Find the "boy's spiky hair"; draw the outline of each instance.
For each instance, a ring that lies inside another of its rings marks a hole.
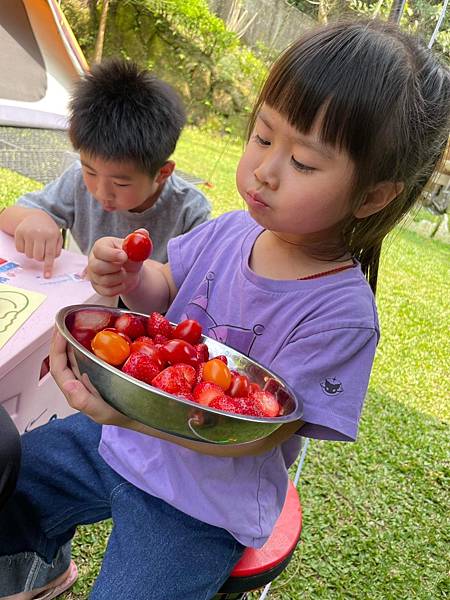
[[[173,152],[186,120],[184,108],[179,96],[171,86],[152,75],[149,71],[141,69],[134,63],[114,57],[94,66],[76,84],[70,101],[69,132],[70,139],[75,149],[106,160],[133,161],[139,169],[153,177]]]

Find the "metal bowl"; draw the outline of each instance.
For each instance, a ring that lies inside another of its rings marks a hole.
[[[88,350],[71,335],[70,328],[76,312],[88,309],[104,310],[115,317],[130,311],[94,305],[71,305],[60,310],[56,317],[56,326],[68,343],[68,355],[73,370],[77,377],[87,374],[91,383],[107,403],[125,415],[162,432],[198,442],[227,445],[245,444],[262,440],[284,424],[301,419],[302,415],[302,403],[282,379],[261,365],[230,347],[206,336],[201,339],[208,347],[211,356],[223,355],[227,357],[229,367],[247,376],[250,380],[271,391],[277,398],[283,410],[283,416],[271,418],[247,416],[220,411],[170,394],[134,378],[101,360]],[[132,313],[147,317],[141,313]]]

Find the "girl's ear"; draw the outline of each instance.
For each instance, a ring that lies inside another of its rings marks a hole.
[[[159,184],[162,183],[167,180],[167,178],[171,176],[175,168],[175,162],[170,160],[169,160],[160,168],[155,177],[155,181]]]
[[[385,181],[377,184],[367,193],[364,201],[359,208],[355,211],[354,216],[359,219],[365,218],[382,210],[399,195],[401,194],[404,188],[403,182],[397,182]]]

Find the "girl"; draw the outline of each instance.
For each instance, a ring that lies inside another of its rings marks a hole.
[[[144,312],[161,311],[174,323],[186,317],[199,319],[205,331],[270,367],[288,382],[304,402],[304,420],[281,428],[267,441],[243,456],[211,456],[177,440],[158,439],[152,430],[117,413],[70,372],[63,339],[55,335],[51,357],[53,374],[71,405],[92,418],[80,414],[33,431],[24,438],[24,466],[18,489],[22,505],[33,509],[17,511],[14,501],[0,519],[0,556],[0,578],[3,594],[21,600],[33,597],[42,582],[61,575],[70,565],[70,542],[77,524],[113,517],[114,525],[102,567],[90,597],[96,599],[197,600],[211,598],[224,582],[246,546],[260,547],[268,538],[284,502],[289,467],[298,455],[300,435],[333,440],[354,440],[379,335],[374,296],[381,241],[419,197],[446,145],[450,108],[450,76],[425,49],[391,25],[374,21],[334,24],[308,34],[283,53],[270,72],[251,117],[248,143],[237,172],[237,186],[249,210],[227,214],[171,241],[168,264],[128,262],[119,238],[103,238],[96,243],[89,261],[89,275],[96,290],[107,297],[120,293],[128,307]]]

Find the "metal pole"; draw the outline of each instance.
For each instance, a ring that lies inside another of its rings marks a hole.
[[[448,4],[448,0],[444,0],[440,15],[433,33],[427,48],[432,48],[433,45],[435,41],[440,28],[445,17],[446,12]]]
[[[395,22],[395,23],[399,23],[403,13],[406,1],[407,0],[393,0],[393,2],[389,16],[389,20]]]

